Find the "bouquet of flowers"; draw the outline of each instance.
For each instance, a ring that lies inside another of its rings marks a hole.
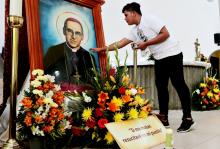
[[[91,79],[93,83],[91,84],[94,88],[93,94],[86,92],[82,92],[82,94],[76,93],[68,93],[75,97],[81,97],[77,100],[81,100],[82,110],[77,112],[73,118],[73,125],[75,129],[72,129],[73,135],[77,136],[80,135],[84,135],[86,138],[83,143],[86,144],[86,142],[100,146],[113,144],[114,140],[110,132],[106,129],[105,124],[111,122],[117,122],[124,121],[132,119],[141,118],[146,118],[151,111],[151,106],[149,100],[141,98],[144,93],[144,89],[141,87],[130,83],[130,79],[127,73],[127,67],[119,65],[118,53],[117,50],[115,55],[117,62],[117,68],[112,68],[109,63],[109,56],[105,74],[101,74],[100,72],[96,71],[94,66],[93,69],[94,75],[95,77]],[[78,131],[80,127],[81,131]]]
[[[218,108],[220,105],[220,93],[219,84],[219,80],[218,80],[213,77],[206,77],[203,82],[199,83],[199,84],[196,88],[192,95],[192,101],[194,108],[198,109],[199,110],[208,110]]]
[[[60,87],[54,83],[54,77],[49,75],[44,75],[43,70],[37,69],[38,70],[33,70],[31,78],[30,86],[29,90],[25,91],[24,98],[20,101],[18,114],[17,116],[18,136],[19,140],[30,139],[36,136],[45,136],[45,138],[51,138],[51,140],[55,140],[62,137],[66,134],[67,130],[71,130],[71,113],[64,111],[64,92],[60,91]]]

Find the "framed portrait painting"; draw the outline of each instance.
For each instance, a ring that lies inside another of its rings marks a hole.
[[[25,4],[27,23],[28,42],[29,48],[30,69],[32,70],[38,68],[44,68],[43,58],[48,51],[49,47],[62,43],[66,42],[66,38],[64,28],[66,19],[73,18],[78,21],[82,29],[83,35],[82,41],[80,42],[80,46],[84,49],[88,51],[94,47],[99,47],[105,45],[101,14],[101,5],[104,4],[104,0],[33,0],[25,0]],[[95,57],[96,64],[100,65],[101,70],[105,69],[106,57],[105,53],[100,53],[99,56],[96,52],[91,54]],[[76,36],[77,34],[81,34],[81,32],[70,30],[68,31]]]

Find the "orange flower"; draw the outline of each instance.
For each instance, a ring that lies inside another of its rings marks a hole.
[[[131,95],[123,95],[122,97],[122,101],[125,103],[129,102],[133,99],[129,96]]]
[[[151,111],[151,107],[152,106],[149,105],[145,106],[141,108],[143,111],[150,112]]]
[[[61,113],[59,114],[58,115],[58,119],[59,121],[64,119],[64,115],[65,114]]]
[[[38,123],[42,122],[42,117],[38,115],[36,116],[35,117],[35,122]]]
[[[51,108],[50,112],[49,113],[50,116],[52,117],[56,117],[57,115],[58,110],[55,108]]]
[[[205,96],[206,94],[206,92],[202,92],[201,95],[201,96]]]
[[[54,83],[50,82],[48,84],[50,89],[53,89],[54,87]]]
[[[43,105],[44,101],[43,103],[43,98],[41,97],[37,99],[36,104],[40,106]]]
[[[46,126],[43,128],[44,132],[49,133],[53,130],[53,127],[51,126],[47,126],[49,125]]]
[[[21,102],[22,102],[23,105],[25,109],[28,109],[32,107],[32,101],[30,97],[24,97]]]
[[[106,104],[106,99],[109,99],[108,95],[109,94],[102,91],[98,94],[98,105],[99,105],[104,108],[105,102]]]
[[[209,89],[207,88],[205,88],[203,89],[205,93],[208,93]]]
[[[140,86],[137,90],[137,94],[144,94],[145,92],[145,90],[141,87]]]
[[[62,91],[59,91],[55,93],[52,98],[53,98],[56,103],[60,105],[61,104],[63,103],[64,99],[64,95]]]
[[[119,107],[115,104],[116,103],[110,102],[108,106],[109,106],[109,110],[113,112],[117,112],[115,111],[119,110]]]
[[[129,89],[134,88],[135,88],[135,85],[131,83],[131,84],[128,85],[128,87]]]
[[[98,94],[98,98],[99,96],[98,101],[106,101],[106,99],[109,99],[108,94],[109,93],[106,93],[102,91],[100,91],[102,92]]]
[[[27,111],[29,112],[26,112],[26,115],[31,117],[32,116],[32,112],[31,111]]]
[[[32,118],[30,116],[26,116],[24,120],[24,122],[27,126],[31,126],[32,124]]]

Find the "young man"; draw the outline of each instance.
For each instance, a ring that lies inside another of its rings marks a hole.
[[[168,87],[168,83],[169,77],[173,85],[177,91],[181,102],[183,111],[183,115],[182,122],[180,126],[177,130],[179,132],[186,132],[190,130],[195,123],[194,122],[191,115],[191,102],[189,90],[185,82],[183,74],[183,56],[180,50],[177,42],[171,38],[169,33],[164,23],[159,19],[153,16],[148,15],[143,17],[142,15],[139,4],[135,2],[125,5],[122,11],[124,13],[125,19],[128,25],[135,25],[131,30],[128,36],[108,46],[109,50],[114,50],[116,45],[119,49],[123,47],[130,43],[135,42],[136,46],[136,49],[146,50],[148,48],[153,55],[155,60],[155,79],[158,95],[160,114],[157,115],[158,117],[165,126],[169,126],[168,117],[168,108],[169,98]],[[98,52],[107,50],[107,47],[93,48],[92,50]]]

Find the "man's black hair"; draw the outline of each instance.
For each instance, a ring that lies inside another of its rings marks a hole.
[[[131,2],[133,3],[129,3],[124,6],[122,10],[122,14],[123,13],[126,11],[134,11],[138,13],[140,15],[142,15],[140,8],[140,4],[135,2]]]

